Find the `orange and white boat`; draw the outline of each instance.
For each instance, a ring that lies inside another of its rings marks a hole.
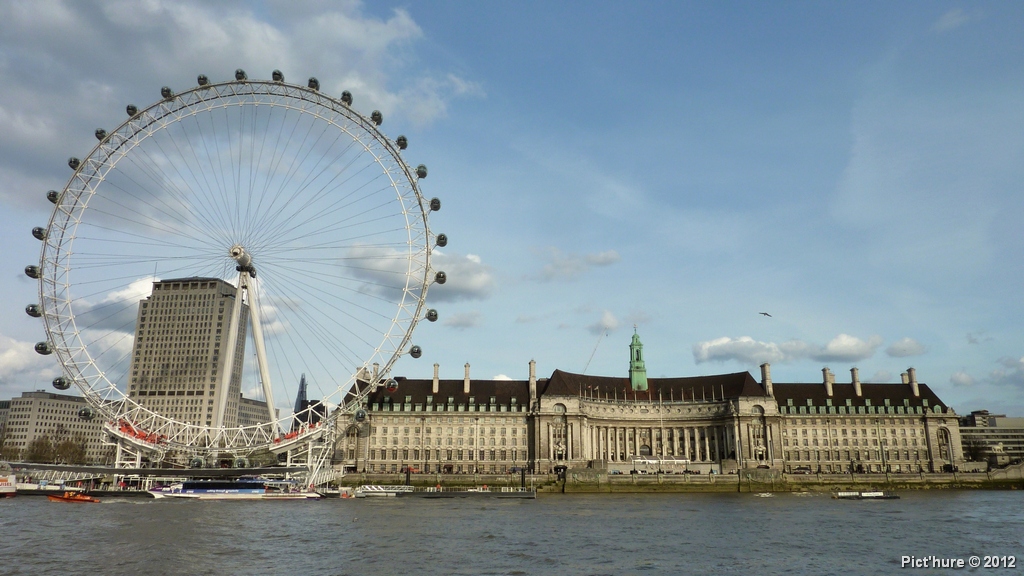
[[[0,475],[0,498],[14,497],[16,494],[16,485],[17,483],[15,475],[11,474],[12,475]]]
[[[65,491],[61,494],[47,495],[47,497],[50,501],[59,502],[93,503],[100,503],[99,499],[92,497],[80,492]]]

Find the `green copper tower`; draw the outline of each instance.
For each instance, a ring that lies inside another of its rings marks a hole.
[[[648,387],[646,371],[643,355],[643,346],[634,326],[634,333],[630,347],[630,357],[629,374],[631,386],[634,391],[646,391]]]

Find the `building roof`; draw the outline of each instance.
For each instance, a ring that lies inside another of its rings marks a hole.
[[[538,394],[556,396],[588,396],[612,398],[616,397],[640,400],[705,400],[744,397],[762,397],[766,395],[764,389],[748,372],[692,377],[666,378],[648,378],[648,391],[632,391],[629,377],[609,377],[578,374],[555,370],[543,387],[538,383]]]
[[[926,406],[931,409],[935,406],[940,406],[944,412],[948,408],[926,384],[919,384],[920,397],[914,397],[910,384],[874,383],[861,383],[862,396],[856,396],[853,383],[833,383],[833,396],[829,396],[823,383],[810,384],[802,383],[774,383],[773,392],[780,406],[787,405],[791,399],[794,406],[827,406],[827,400],[831,400],[833,406],[846,405],[848,400],[852,406],[885,406],[887,401],[894,406]]]
[[[397,377],[398,389],[393,392],[388,392],[385,387],[379,387],[368,395],[367,404],[392,403],[397,404],[406,403],[406,398],[410,396],[409,403],[416,404],[425,404],[429,395],[433,404],[446,404],[451,397],[454,404],[469,404],[484,405],[490,404],[492,396],[496,405],[510,405],[514,397],[516,405],[529,405],[529,382],[524,380],[471,380],[469,394],[464,393],[464,379],[442,379],[438,381],[438,393],[433,393],[433,379],[409,379]]]

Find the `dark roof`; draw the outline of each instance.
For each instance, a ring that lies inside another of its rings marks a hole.
[[[894,406],[904,406],[904,400],[909,400],[909,406],[923,406],[926,399],[929,408],[939,405],[945,411],[947,407],[927,385],[919,384],[920,397],[914,397],[910,384],[872,383],[862,383],[862,396],[856,396],[853,383],[833,383],[833,395],[829,397],[823,383],[811,384],[789,383],[774,383],[773,393],[780,406],[786,406],[788,400],[793,400],[793,406],[806,406],[809,399],[814,406],[825,406],[830,398],[834,406],[845,405],[849,399],[852,406],[865,406],[869,400],[871,406],[884,406],[887,399]]]
[[[628,377],[607,377],[576,374],[555,370],[542,389],[538,384],[538,395],[615,397],[642,400],[670,400],[715,399],[757,396],[766,396],[765,392],[761,385],[747,372],[705,376],[673,378],[648,378],[648,391],[632,391]]]
[[[470,393],[464,394],[464,380],[446,379],[439,380],[437,393],[432,393],[433,379],[407,379],[399,377],[395,379],[399,388],[391,394],[382,386],[368,395],[367,400],[370,405],[389,402],[396,404],[406,403],[406,397],[411,396],[411,404],[425,404],[427,396],[431,396],[434,404],[446,404],[450,396],[455,404],[468,404],[471,398],[476,405],[487,405],[494,396],[496,405],[510,405],[514,397],[517,405],[529,405],[529,382],[524,380],[470,380]]]

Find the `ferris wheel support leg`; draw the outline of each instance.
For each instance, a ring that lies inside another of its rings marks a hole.
[[[269,422],[274,422],[278,419],[273,402],[272,386],[269,368],[267,363],[266,352],[261,324],[259,316],[259,299],[255,281],[250,285],[244,273],[239,277],[241,285],[243,278],[248,289],[249,299],[249,313],[258,365],[266,404],[269,415]],[[274,437],[278,436],[280,431],[275,428]]]
[[[238,278],[235,296],[235,302],[232,308],[227,334],[227,341],[225,345],[224,353],[226,360],[224,369],[217,393],[215,394],[216,402],[213,425],[214,429],[223,427],[226,408],[229,397],[230,386],[234,375],[234,359],[241,319],[241,309],[243,301],[247,272],[241,271]]]

